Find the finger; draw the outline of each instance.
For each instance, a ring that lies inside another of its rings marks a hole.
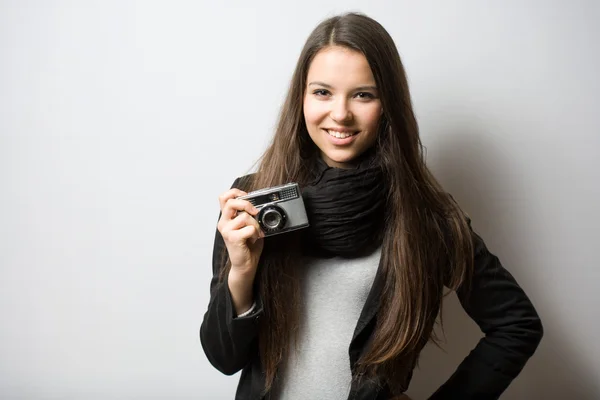
[[[229,232],[229,240],[233,243],[239,244],[244,243],[250,239],[253,244],[259,237],[259,232],[254,225],[248,225],[240,229]]]
[[[221,211],[222,211],[227,201],[227,200],[246,195],[247,193],[241,190],[236,188],[233,188],[223,193],[219,196],[219,202]]]
[[[241,199],[228,199],[222,211],[222,213],[226,218],[231,219],[235,218],[239,212],[244,211],[252,215],[257,215],[258,211],[249,201]]]
[[[231,215],[227,215],[230,209],[227,207],[221,216],[219,220],[217,225],[218,231],[222,234],[224,238],[228,236],[231,231],[235,231],[240,229],[246,226],[251,225],[255,227],[259,232],[259,234],[262,238],[263,234],[260,225],[256,219],[246,212],[244,211],[237,213],[236,209],[232,212],[237,214],[231,219]]]
[[[249,214],[245,212],[241,212],[233,219],[226,224],[226,229],[235,230],[241,229],[243,227],[249,225],[253,225],[258,230],[260,230],[260,226],[257,220]]]
[[[259,223],[252,217],[246,213],[242,213],[232,220],[228,222],[224,223],[223,227],[225,232],[225,235],[228,239],[228,241],[232,241],[232,232],[237,232],[238,231],[248,226],[253,226],[258,235],[252,237],[254,238],[250,243],[254,244],[257,239],[265,238],[265,234],[261,228]],[[238,238],[235,233],[233,235],[234,238]]]

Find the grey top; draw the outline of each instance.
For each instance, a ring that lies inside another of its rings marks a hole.
[[[375,277],[381,256],[381,248],[368,256],[354,259],[333,258],[327,259],[307,259],[302,280],[302,304],[299,339],[296,347],[292,344],[290,354],[279,374],[271,395],[271,399],[282,400],[311,399],[348,399],[352,380],[348,350],[357,323]]]

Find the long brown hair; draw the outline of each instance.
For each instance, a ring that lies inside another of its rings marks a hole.
[[[378,22],[361,14],[350,13],[328,19],[319,24],[309,36],[299,58],[272,142],[262,157],[256,174],[241,189],[250,190],[294,182],[305,185],[311,177],[310,161],[317,149],[308,134],[303,115],[303,100],[309,66],[316,54],[327,46],[341,46],[361,53],[366,57],[375,79],[383,109],[376,146],[377,157],[383,168],[388,190],[387,197],[388,210],[382,250],[382,259],[384,283],[373,337],[354,369],[355,376],[377,376],[392,387],[414,368],[418,355],[428,340],[435,339],[433,328],[442,305],[444,285],[456,290],[461,284],[467,284],[473,267],[473,252],[470,231],[465,217],[459,207],[443,189],[426,166],[405,72],[393,39]],[[259,337],[259,352],[266,375],[266,392],[272,387],[278,368],[290,350],[298,332],[299,310],[299,285],[296,275],[300,267],[298,236],[290,233],[266,239],[255,283],[257,292],[263,302],[265,315],[261,323]],[[228,263],[221,276],[226,276],[229,268]]]

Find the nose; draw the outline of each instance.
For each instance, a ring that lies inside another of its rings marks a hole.
[[[347,122],[352,119],[352,114],[348,106],[346,99],[341,98],[333,102],[331,111],[330,116],[333,120],[339,123]]]

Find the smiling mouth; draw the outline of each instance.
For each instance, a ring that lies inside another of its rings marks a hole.
[[[344,139],[355,135],[359,133],[359,131],[351,132],[343,132],[332,130],[324,129],[327,134],[333,137]]]

